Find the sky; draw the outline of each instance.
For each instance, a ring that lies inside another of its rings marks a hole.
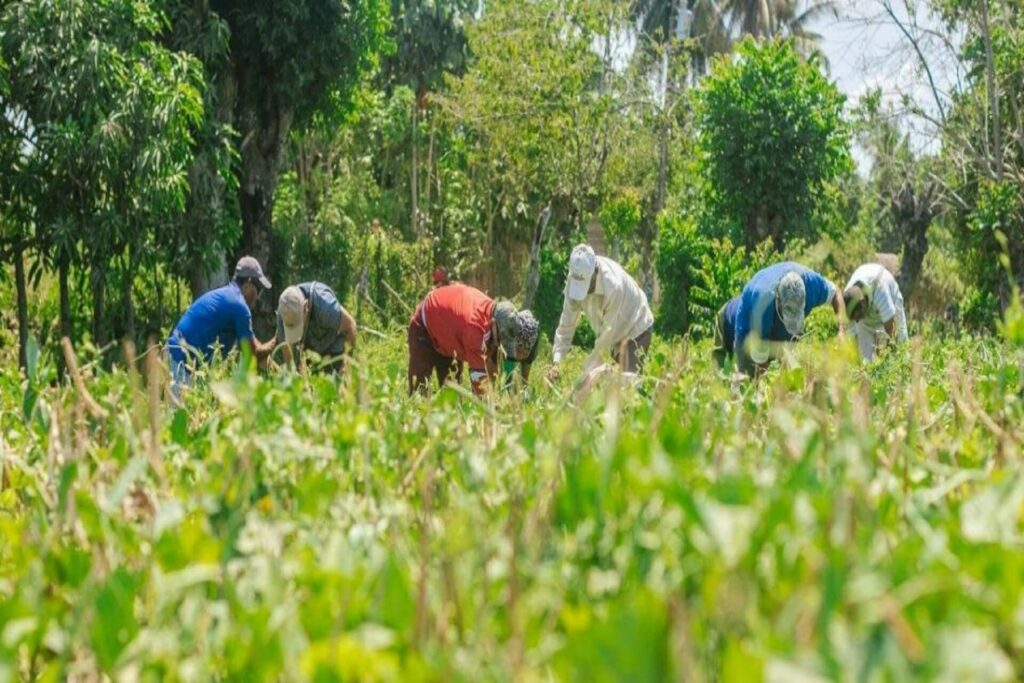
[[[853,107],[861,95],[873,88],[881,87],[884,98],[902,110],[902,97],[906,94],[933,113],[938,109],[919,60],[893,20],[885,15],[883,0],[843,0],[839,20],[829,16],[818,21],[812,28],[822,36],[821,47],[829,62],[830,76],[848,97],[848,106]],[[923,48],[931,66],[941,97],[945,97],[957,82],[957,69],[950,50],[927,36],[927,30],[940,28],[939,21],[921,8],[916,13],[916,21],[924,38]],[[935,152],[939,148],[935,128],[919,117],[907,117],[902,124],[910,131],[912,144],[920,152]],[[909,24],[908,4],[913,9],[915,0],[888,0],[902,22]],[[863,151],[855,150],[859,166],[865,166]]]

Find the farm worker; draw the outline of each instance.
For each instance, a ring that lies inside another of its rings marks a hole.
[[[642,369],[643,360],[651,342],[654,319],[645,294],[633,278],[617,262],[602,256],[597,256],[589,245],[579,244],[571,253],[562,311],[553,344],[553,363],[548,374],[549,379],[556,380],[560,374],[559,365],[570,347],[581,313],[585,313],[597,336],[593,350],[583,363],[583,376],[602,365],[604,355],[610,353],[624,372],[637,373]]]
[[[713,353],[719,364],[724,366],[726,358],[735,354],[740,370],[747,374],[765,368],[776,349],[771,344],[794,341],[803,334],[805,317],[816,307],[827,304],[832,306],[839,320],[839,333],[843,336],[846,314],[843,298],[837,294],[837,287],[825,277],[794,262],[782,262],[763,269],[754,275],[739,295],[720,309],[716,321],[716,345]]]
[[[861,356],[864,360],[872,360],[877,347],[890,341],[899,342],[907,341],[908,336],[903,297],[894,276],[882,265],[875,263],[861,265],[854,271],[843,293],[844,303],[851,322]]]
[[[324,369],[333,373],[340,372],[344,365],[343,356],[347,349],[350,353],[356,345],[356,324],[354,319],[339,302],[333,290],[325,284],[318,282],[306,282],[286,288],[279,298],[276,319],[276,334],[275,343],[284,345],[283,353],[285,364],[292,364],[304,371],[303,351],[311,350],[323,357],[326,362]]]
[[[450,371],[454,369],[456,381],[461,381],[463,364],[468,364],[474,393],[483,394],[489,381],[495,379],[501,357],[519,361],[527,360],[534,350],[528,346],[536,346],[536,331],[531,342],[527,317],[519,315],[509,301],[496,302],[479,290],[467,285],[458,283],[434,288],[416,308],[409,325],[408,334],[409,359],[408,380],[410,394],[428,382],[431,374],[436,373],[440,385],[445,384]]]
[[[215,346],[219,346],[226,352],[236,344],[249,344],[258,360],[267,357],[274,348],[273,341],[263,344],[254,336],[251,311],[262,292],[271,288],[271,282],[264,274],[258,261],[250,256],[244,256],[237,263],[232,281],[201,296],[192,303],[174,328],[167,342],[173,379],[171,392],[178,399],[180,388],[191,382],[190,364],[200,361],[207,362],[212,358]]]

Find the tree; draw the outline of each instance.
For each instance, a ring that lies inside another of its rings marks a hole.
[[[549,204],[552,208],[551,224],[566,233],[579,233],[582,223],[599,208],[604,176],[624,120],[622,103],[617,100],[612,65],[593,48],[601,37],[612,35],[608,27],[609,10],[617,28],[624,24],[624,13],[612,3],[595,0],[567,4],[550,0],[527,3],[506,1],[487,4],[485,15],[468,29],[472,60],[464,76],[451,79],[451,93],[441,99],[448,123],[463,137],[455,143],[468,150],[467,159],[481,201],[489,262],[498,271],[504,285],[517,278],[511,256],[514,246],[538,241],[534,230],[547,223],[537,219]]]
[[[639,47],[638,55],[646,58],[655,57],[668,46],[680,23],[680,12],[684,10],[689,13],[688,35],[680,38],[692,38],[698,47],[691,51],[691,69],[694,74],[701,76],[706,72],[706,65],[713,55],[728,52],[731,47],[732,40],[718,0],[635,0],[631,6],[631,16],[638,25]]]
[[[809,25],[820,16],[827,14],[838,16],[838,2],[834,0],[723,0],[721,4],[721,12],[729,18],[728,25],[730,34],[738,37],[748,35],[757,38],[791,38],[800,50],[809,55],[817,52],[817,43],[820,39],[819,35],[810,30]]]
[[[207,202],[195,210],[223,215],[224,192],[235,186],[242,234],[230,257],[247,252],[257,257],[273,279],[272,217],[275,194],[290,132],[320,118],[340,121],[352,105],[352,94],[376,66],[380,53],[386,49],[387,7],[385,0],[302,0],[284,3],[267,0],[239,3],[228,0],[177,0],[170,38],[186,46],[202,60],[209,80],[214,86],[210,110],[216,117],[205,150],[216,152],[190,173],[191,196]],[[236,132],[237,153],[234,182],[229,185],[217,179],[221,141],[217,127],[228,126]],[[194,284],[207,284],[209,277],[192,277]],[[227,50],[222,52],[218,41],[227,36]]]
[[[106,272],[112,258],[125,256],[135,264],[154,228],[183,205],[192,129],[201,116],[203,79],[197,61],[159,45],[155,39],[162,27],[161,16],[150,4],[117,0],[97,5],[83,0],[58,0],[51,3],[9,2],[0,11],[0,48],[9,69],[10,96],[6,101],[8,123],[16,128],[19,153],[0,170],[8,179],[4,185],[17,191],[21,238],[29,234],[41,260],[59,271],[61,334],[73,336],[69,279],[72,269],[83,266],[92,273],[93,339],[102,345],[107,335],[105,308]],[[20,260],[27,244],[14,254]]]
[[[802,60],[790,41],[776,40],[759,43],[747,38],[739,45],[735,57],[717,59],[711,73],[695,92],[701,203],[707,212],[706,218],[715,232],[736,232],[749,250],[767,238],[780,250],[791,236],[813,236],[819,229],[813,218],[829,200],[829,184],[851,169],[848,127],[842,117],[844,97],[822,74],[814,58]]]
[[[418,236],[422,230],[420,203],[421,192],[419,134],[420,122],[424,119],[428,109],[428,92],[440,84],[445,73],[461,74],[467,58],[467,42],[463,28],[465,19],[478,7],[476,0],[391,0],[392,40],[396,49],[383,60],[380,77],[389,92],[394,85],[399,84],[409,86],[416,94],[411,110],[410,209],[410,232]],[[436,136],[436,128],[431,121],[429,151],[426,163],[428,174],[426,186],[428,198],[431,185],[429,177]]]
[[[909,300],[914,296],[928,248],[928,230],[940,212],[941,204],[937,183],[933,180],[936,159],[916,155],[911,148],[909,135],[899,127],[900,115],[890,106],[883,105],[881,90],[875,89],[861,97],[853,116],[857,140],[871,156],[872,162],[867,190],[873,218],[873,236],[879,251],[901,254],[900,287]]]
[[[1001,310],[1009,304],[1014,285],[1024,285],[1024,113],[1024,11],[1018,2],[942,0],[934,2],[951,29],[964,32],[959,57],[966,70],[966,80],[962,88],[953,93],[949,107],[944,110],[942,160],[944,168],[939,177],[947,204],[952,211],[967,274],[977,292],[995,295]],[[1012,281],[992,257],[1001,253],[1007,254]]]

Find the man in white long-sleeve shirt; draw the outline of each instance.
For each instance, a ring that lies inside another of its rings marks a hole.
[[[909,339],[903,297],[894,276],[882,265],[875,263],[861,265],[855,270],[843,294],[847,314],[851,320],[861,356],[865,361],[874,358],[876,348],[883,344],[903,342]]]
[[[645,294],[633,278],[617,263],[607,258],[596,255],[590,246],[582,244],[574,248],[570,260],[562,313],[553,343],[553,363],[549,373],[549,379],[557,379],[561,360],[569,350],[581,313],[585,313],[597,336],[593,350],[584,363],[583,370],[584,376],[602,364],[605,354],[611,354],[625,372],[638,372],[642,369],[643,357],[650,345],[654,320]]]

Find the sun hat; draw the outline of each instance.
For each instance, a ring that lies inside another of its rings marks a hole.
[[[242,277],[256,279],[264,289],[272,289],[272,284],[264,274],[262,269],[257,259],[250,256],[242,256],[236,265],[234,278]]]
[[[803,280],[799,273],[792,271],[785,274],[779,282],[776,291],[776,296],[779,314],[788,333],[794,337],[802,336],[804,328],[806,292]]]
[[[570,255],[567,293],[570,299],[580,301],[586,298],[590,287],[590,283],[596,268],[596,256],[594,251],[589,245],[581,244],[575,247]]]
[[[299,343],[303,338],[306,319],[305,313],[306,299],[299,287],[294,285],[285,289],[279,298],[277,314],[281,319],[284,329],[285,343],[292,345]]]

